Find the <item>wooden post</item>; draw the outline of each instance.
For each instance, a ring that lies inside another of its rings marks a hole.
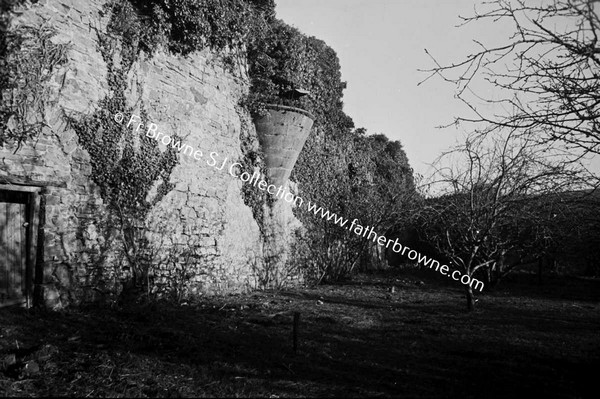
[[[298,312],[294,312],[293,325],[293,347],[294,353],[297,353],[298,345],[298,335],[299,325],[300,313]]]
[[[30,202],[28,205],[27,220],[28,224],[27,229],[27,266],[26,270],[27,280],[27,284],[26,288],[27,294],[27,308],[33,306],[33,297],[35,273],[36,273],[37,253],[37,248],[39,244],[38,239],[39,216],[40,210],[40,197],[39,192],[33,192],[30,196]]]

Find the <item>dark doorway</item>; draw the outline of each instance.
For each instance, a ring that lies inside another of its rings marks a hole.
[[[11,305],[20,305],[31,306],[31,301],[36,256],[39,204],[39,188],[0,185],[0,307]]]

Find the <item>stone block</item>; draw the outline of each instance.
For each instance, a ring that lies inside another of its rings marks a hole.
[[[61,199],[60,195],[52,194],[47,194],[46,197],[46,205],[58,205],[61,203]]]
[[[68,264],[60,263],[55,264],[53,275],[60,287],[66,288],[67,289],[71,287],[72,281],[71,271],[70,270]]]
[[[54,284],[47,283],[49,284],[42,284],[41,288],[43,299],[43,303],[46,308],[53,310],[57,310],[63,307],[61,300],[60,292]]]

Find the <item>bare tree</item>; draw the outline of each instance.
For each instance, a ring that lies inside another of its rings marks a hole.
[[[515,130],[506,135],[484,136],[476,134],[469,136],[464,145],[444,154],[438,159],[436,172],[427,188],[438,196],[424,201],[416,221],[421,238],[433,245],[441,256],[449,260],[451,267],[472,278],[478,270],[491,270],[495,267],[502,267],[504,273],[519,262],[507,267],[502,266],[508,253],[520,255],[539,247],[541,233],[535,230],[547,213],[533,212],[526,204],[550,198],[548,194],[572,189],[581,184],[579,177],[581,173],[573,163],[565,162],[560,153],[550,153],[544,148],[519,135]],[[466,286],[467,309],[473,309],[474,301],[472,286]]]
[[[502,45],[490,46],[474,39],[479,49],[461,61],[447,65],[441,65],[432,57],[436,66],[428,71],[430,75],[425,81],[436,75],[457,85],[457,95],[473,112],[472,117],[458,117],[455,122],[483,122],[483,133],[510,128],[533,137],[540,143],[558,142],[565,145],[573,159],[590,154],[600,154],[600,45],[597,38],[600,33],[600,0],[494,0],[482,3],[482,8],[470,17],[461,17],[463,25],[484,22],[491,24],[499,21],[512,24],[514,33]],[[492,85],[494,98],[480,94],[482,79]]]

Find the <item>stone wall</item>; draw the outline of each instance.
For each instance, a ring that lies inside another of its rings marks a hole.
[[[70,43],[69,62],[55,74],[45,115],[48,125],[41,136],[14,153],[15,147],[1,148],[0,181],[44,186],[42,209],[44,219],[42,247],[38,261],[41,277],[38,281],[55,306],[100,298],[118,293],[128,269],[119,231],[112,224],[98,187],[91,181],[92,168],[89,155],[83,148],[76,133],[66,124],[64,115],[91,115],[98,107],[98,102],[108,94],[107,67],[98,49],[96,30],[106,30],[107,17],[101,15],[102,0],[45,0],[22,8],[12,23],[38,26],[43,23],[56,29],[55,42]],[[201,160],[179,153],[179,162],[169,178],[174,187],[153,209],[146,224],[147,231],[136,232],[147,236],[156,250],[152,278],[152,290],[166,293],[175,293],[180,296],[236,292],[258,287],[265,267],[263,249],[265,241],[249,207],[245,205],[241,193],[242,182],[228,173],[227,168],[220,171]],[[238,106],[238,100],[248,91],[248,80],[243,67],[233,72],[225,68],[218,55],[205,51],[183,58],[160,51],[151,57],[143,55],[134,65],[128,77],[127,100],[138,116],[144,108],[149,120],[167,135],[177,134],[187,144],[205,153],[216,152],[221,162],[226,158],[231,162],[241,158],[240,137],[257,137],[248,113]],[[293,228],[299,227],[288,203],[278,200],[266,222],[271,238],[268,245],[284,255],[278,258],[279,267],[283,264]]]

